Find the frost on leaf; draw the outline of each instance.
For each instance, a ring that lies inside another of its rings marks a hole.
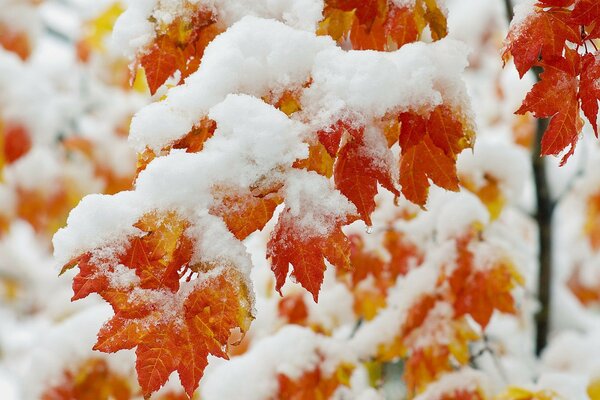
[[[216,198],[221,200],[216,203],[220,204],[211,210],[212,213],[221,217],[229,229],[237,239],[242,240],[255,231],[263,229],[267,222],[271,219],[276,208],[283,200],[276,190],[265,193],[252,193],[250,190],[245,193],[240,193],[234,188],[221,188],[213,190]]]
[[[368,226],[372,225],[370,216],[376,208],[375,199],[378,183],[398,197],[399,193],[395,186],[395,181],[391,162],[385,162],[392,159],[391,151],[386,147],[384,136],[378,137],[383,143],[383,154],[379,154],[376,144],[367,142],[365,128],[355,129],[339,121],[334,127],[335,132],[320,137],[335,138],[335,143],[329,143],[323,139],[323,144],[332,154],[336,155],[336,161],[334,169],[334,176],[336,187],[343,194],[357,207],[362,219]],[[345,143],[340,146],[342,139]],[[377,139],[368,138],[372,141]]]
[[[570,24],[568,11],[560,9],[543,10],[537,7],[532,14],[522,23],[511,27],[507,39],[507,44],[503,56],[506,62],[510,53],[514,60],[517,69],[521,77],[532,67],[536,64],[539,58],[546,60],[562,56],[565,42],[579,43],[580,38],[579,31],[577,27]]]
[[[246,331],[252,318],[251,305],[246,279],[235,266],[192,263],[194,243],[184,234],[188,223],[174,213],[149,213],[136,224],[142,235],[131,238],[124,248],[111,249],[113,254],[106,257],[106,248],[99,254],[85,253],[65,268],[77,264],[80,271],[73,283],[74,299],[79,299],[96,292],[111,305],[116,315],[101,328],[94,349],[107,352],[136,348],[138,380],[144,394],[148,395],[161,387],[173,371],[177,371],[187,394],[191,396],[195,390],[206,366],[209,353],[227,359],[226,347],[232,330],[240,329],[242,333]]]

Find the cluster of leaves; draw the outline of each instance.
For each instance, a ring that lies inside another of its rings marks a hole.
[[[466,366],[470,361],[469,344],[481,338],[479,332],[486,328],[494,311],[514,314],[517,310],[511,292],[517,286],[523,284],[523,279],[509,261],[500,258],[490,265],[477,265],[472,248],[481,242],[477,229],[473,228],[455,240],[456,258],[443,265],[435,290],[415,299],[405,316],[399,332],[395,340],[381,348],[381,358],[391,360],[400,357],[406,359],[404,377],[410,396],[422,392],[428,385],[459,366]],[[469,319],[474,320],[479,326],[479,330],[474,329]],[[444,335],[435,334],[444,331]],[[431,340],[423,340],[424,336]]]
[[[425,28],[429,27],[431,37],[435,40],[441,39],[447,35],[447,22],[444,14],[435,0],[417,0],[414,5],[398,5],[395,1],[381,0],[366,1],[354,0],[325,0],[324,17],[316,33],[329,35],[341,44],[347,43],[355,50],[366,50],[393,51],[408,43],[418,41]]]
[[[597,122],[600,93],[597,82],[600,77],[600,68],[599,53],[593,40],[600,38],[600,8],[595,0],[540,0],[529,15],[517,24],[512,25],[508,35],[503,57],[506,62],[511,54],[517,69],[521,76],[534,67],[544,69],[539,81],[529,93],[517,113],[522,114],[530,112],[537,118],[552,118],[541,143],[541,155],[558,155],[569,149],[562,157],[562,165],[573,153],[583,125],[580,115],[581,109],[598,136],[598,127]]]
[[[113,307],[115,315],[100,331],[94,349],[108,353],[136,347],[138,380],[145,396],[162,387],[172,371],[177,371],[187,394],[191,397],[196,389],[205,367],[209,353],[227,359],[226,347],[232,330],[237,328],[244,332],[248,329],[252,317],[246,280],[237,270],[232,268],[218,271],[224,267],[207,264],[191,264],[194,243],[186,234],[187,222],[173,213],[163,215],[152,213],[144,216],[136,225],[142,234],[131,238],[125,249],[112,249],[117,261],[96,258],[87,252],[64,268],[67,269],[77,264],[80,270],[73,283],[74,300],[83,298],[92,293],[97,293]],[[190,281],[191,274],[198,274],[203,278]],[[128,281],[122,276],[130,276]]]
[[[357,213],[334,218],[324,233],[307,231],[286,203],[282,182],[258,183],[251,188],[212,187],[213,206],[209,213],[222,219],[235,238],[242,241],[253,232],[264,228],[279,205],[284,204],[267,245],[277,291],[285,284],[291,264],[293,276],[317,301],[327,263],[335,266],[339,276],[354,293],[356,315],[369,321],[386,305],[387,292],[399,278],[420,265],[424,258],[417,246],[392,229],[384,239],[389,258],[367,252],[358,236],[347,237],[342,228],[358,219],[371,227],[378,185],[425,208],[431,183],[451,191],[460,190],[455,161],[462,151],[473,146],[474,133],[465,111],[447,101],[432,109],[396,112],[360,125],[343,118],[308,138],[309,157],[295,162],[292,168],[311,171],[334,181],[335,187],[356,207]],[[146,397],[163,385],[173,371],[177,371],[188,396],[197,388],[209,354],[226,358],[232,330],[247,331],[252,316],[246,279],[232,266],[192,264],[194,248],[199,247],[185,232],[191,224],[175,212],[146,213],[135,226],[141,233],[130,238],[125,248],[103,248],[101,254],[113,254],[105,259],[91,253],[81,254],[64,268],[80,267],[74,282],[74,301],[95,292],[111,304],[116,315],[101,329],[95,349],[107,352],[136,348],[138,380]],[[516,312],[510,291],[522,280],[509,264],[501,262],[485,270],[475,265],[470,245],[479,240],[477,234],[471,233],[456,241],[457,259],[446,267],[435,292],[416,300],[393,343],[381,350],[380,360],[407,359],[405,378],[413,396],[443,374],[469,362],[469,342],[480,338],[469,322],[470,317],[485,329],[494,310]],[[428,26],[431,38],[437,41],[446,35],[446,19],[435,0],[417,0],[413,7],[400,7],[393,1],[328,0],[317,33],[332,36],[344,48],[392,51],[421,37]],[[143,68],[152,94],[179,70],[182,79],[197,69],[207,44],[223,30],[218,15],[193,9],[164,26],[156,25],[156,38],[137,58]],[[279,376],[280,398],[325,398],[344,382],[343,374],[327,378],[318,368],[305,373],[298,381]],[[200,152],[218,128],[216,122],[204,117],[187,135],[156,153],[148,148],[138,155],[138,173],[157,157],[178,148],[191,153]],[[302,90],[311,86],[310,79],[303,87],[263,98],[291,117],[301,109]],[[304,302],[297,298],[280,303],[279,312],[292,323],[307,324],[308,314]],[[447,337],[422,347],[416,339],[443,324]],[[490,179],[490,187],[477,194],[497,209],[498,183]],[[451,306],[450,318],[437,318],[440,309]],[[466,391],[459,398],[480,399],[480,393]],[[399,166],[394,163],[394,148],[400,147]],[[369,278],[375,281],[374,289],[360,284]]]

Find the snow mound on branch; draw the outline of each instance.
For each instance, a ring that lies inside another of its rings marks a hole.
[[[315,333],[309,329],[296,326],[288,325],[275,334],[256,343],[248,353],[221,364],[206,375],[200,386],[202,398],[208,400],[233,399],[260,400],[274,397],[277,393],[278,387],[277,374],[283,374],[292,380],[300,378],[305,372],[312,371],[318,366],[324,374],[328,375],[334,372],[339,363],[348,359],[348,355],[343,352],[340,343]]]
[[[220,23],[229,27],[246,16],[252,16],[278,20],[294,28],[314,32],[318,23],[322,18],[323,0],[270,0],[248,1],[213,0],[202,1],[196,0],[127,0],[128,7],[116,22],[113,33],[113,42],[119,45],[126,56],[133,59],[137,51],[150,43],[155,37],[155,24],[168,24],[179,17],[189,17],[195,7],[212,12]],[[150,22],[153,18],[157,23]]]
[[[485,388],[487,384],[486,379],[486,375],[482,372],[467,368],[466,368],[461,370],[443,375],[440,379],[428,386],[426,391],[414,398],[417,400],[438,400],[448,398],[447,396],[462,391],[472,391],[474,392]]]
[[[260,98],[270,94],[281,94],[284,90],[299,89],[312,78],[312,83],[303,92],[301,98],[302,112],[293,117],[307,121],[311,131],[326,128],[342,116],[357,121],[384,115],[387,111],[432,108],[442,103],[467,109],[465,85],[459,76],[467,65],[467,49],[464,44],[451,40],[442,40],[432,44],[418,43],[409,44],[394,52],[356,51],[347,52],[337,47],[331,39],[291,28],[277,21],[246,17],[215,39],[207,48],[200,68],[181,85],[170,90],[165,100],[145,107],[136,114],[131,125],[130,140],[137,151],[143,151],[147,147],[156,152],[188,133],[195,124],[230,93],[243,93]]]
[[[144,214],[153,210],[175,210],[192,221],[196,221],[198,215],[206,214],[213,205],[212,189],[219,188],[234,190],[251,187],[256,184],[285,184],[288,201],[293,212],[303,215],[304,228],[318,232],[327,231],[334,222],[346,214],[355,212],[355,208],[327,180],[312,173],[289,170],[294,160],[308,156],[307,145],[301,142],[305,131],[303,125],[288,118],[280,111],[258,99],[245,95],[230,95],[221,103],[211,109],[209,115],[217,122],[218,128],[201,153],[172,152],[169,156],[156,158],[139,176],[134,191],[122,192],[114,196],[102,196],[98,195],[86,197],[70,214],[67,227],[60,230],[54,237],[55,258],[63,265],[83,253],[108,246],[114,249],[124,245],[128,238],[140,232],[132,226]],[[218,259],[220,254],[225,254],[232,246],[227,239],[222,246],[215,246],[214,255]],[[232,235],[226,230],[216,236],[224,239]],[[203,255],[212,254],[207,248],[203,248]],[[243,260],[240,252],[239,265],[245,265]],[[208,229],[206,223],[201,223],[202,229]]]

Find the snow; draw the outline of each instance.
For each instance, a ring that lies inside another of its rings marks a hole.
[[[323,0],[274,0],[246,1],[233,2],[225,0],[211,0],[200,3],[196,0],[127,0],[127,10],[120,17],[115,26],[113,34],[113,41],[121,45],[124,54],[133,59],[136,53],[150,43],[155,36],[155,32],[161,25],[167,25],[178,17],[189,17],[191,9],[198,8],[212,11],[219,23],[228,27],[247,16],[278,20],[296,29],[314,32],[317,24],[322,18]],[[156,20],[155,24],[149,21],[152,19]]]
[[[307,236],[326,236],[336,225],[344,223],[348,215],[356,214],[356,207],[336,189],[331,181],[323,176],[311,171],[293,170],[288,175],[285,187],[285,203],[294,219],[295,226]]]
[[[171,89],[164,100],[139,111],[132,122],[130,139],[138,152],[147,146],[156,152],[186,134],[212,107],[220,102],[230,93],[242,93],[257,97],[261,97],[288,89],[298,89],[312,77],[312,84],[301,92],[302,111],[298,118],[307,122],[312,131],[326,128],[340,118],[355,119],[359,122],[382,115],[391,110],[431,108],[444,102],[467,112],[465,86],[458,78],[466,66],[467,48],[458,41],[444,40],[431,44],[417,43],[408,45],[392,53],[342,51],[331,39],[296,30],[276,21],[245,17],[213,41],[207,48],[200,68],[186,80],[185,84]]]
[[[122,247],[129,237],[140,233],[139,229],[132,227],[143,214],[143,206],[133,192],[121,192],[113,196],[101,195],[90,195],[84,198],[75,209],[71,211],[67,221],[67,227],[60,229],[53,237],[54,256],[58,265],[65,265],[74,258],[84,253],[101,247],[116,248]]]
[[[443,377],[431,385],[422,393],[415,397],[415,400],[439,400],[443,398],[447,398],[448,395],[462,390],[475,392],[481,390],[484,394],[487,382],[484,374],[478,371],[468,368],[466,368],[461,370],[443,375]]]
[[[235,358],[220,365],[214,370],[202,381],[201,390],[201,395],[203,399],[211,400],[244,398],[250,400],[261,400],[274,397],[278,391],[277,374],[283,374],[292,379],[299,379],[303,373],[316,368],[320,359],[319,352],[325,341],[309,329],[292,326],[287,326],[274,335],[260,341],[246,354]]]
[[[434,264],[426,264],[412,271],[403,279],[399,279],[388,295],[388,305],[372,320],[364,323],[362,327],[349,342],[351,347],[355,350],[360,359],[365,359],[375,356],[380,345],[391,342],[400,332],[401,324],[410,308],[422,296],[433,292],[437,278],[437,272]]]

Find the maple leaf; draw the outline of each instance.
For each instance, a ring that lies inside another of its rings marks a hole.
[[[447,347],[443,346],[432,346],[418,349],[413,352],[408,358],[405,364],[404,379],[409,392],[409,398],[413,398],[415,394],[421,392],[431,383],[437,380],[441,375],[452,371],[452,367],[448,361],[450,353]]]
[[[530,17],[519,24],[511,27],[508,34],[503,55],[504,62],[508,61],[508,55],[512,54],[517,69],[521,77],[538,62],[539,56],[544,60],[554,59],[562,56],[565,48],[565,42],[580,43],[580,34],[578,25],[570,23],[569,18],[570,14],[569,10],[557,9],[544,10],[536,8]]]
[[[309,316],[308,309],[305,302],[303,293],[293,293],[280,299],[278,306],[278,315],[287,320],[289,324],[305,325],[308,317]]]
[[[468,234],[456,241],[457,254],[456,265],[448,279],[449,284],[454,296],[453,305],[457,316],[470,315],[483,329],[488,325],[494,310],[512,314],[516,312],[514,301],[511,292],[516,285],[524,283],[522,278],[512,265],[501,261],[492,266],[482,269],[475,265],[474,255],[469,248],[472,236]]]
[[[600,303],[600,294],[599,285],[590,285],[589,281],[583,279],[581,268],[579,265],[576,265],[566,282],[566,285],[572,293],[583,306],[590,307],[599,303]]]
[[[267,257],[271,259],[271,266],[276,278],[276,290],[280,291],[287,277],[290,263],[293,267],[293,275],[300,284],[313,295],[315,302],[317,302],[320,288],[323,281],[326,266],[323,259],[327,259],[335,267],[348,269],[350,265],[350,243],[340,227],[353,221],[354,217],[350,216],[336,220],[333,225],[325,235],[315,232],[308,231],[301,226],[288,207],[281,213],[267,245]]]
[[[435,0],[417,0],[415,5],[417,24],[419,31],[423,30],[426,24],[429,26],[432,39],[435,41],[439,40],[447,36],[447,19],[444,13]]]
[[[128,246],[116,254],[117,259],[99,259],[87,253],[65,267],[67,269],[77,264],[80,270],[73,283],[74,299],[84,298],[91,293],[97,293],[110,303],[116,315],[101,328],[94,349],[107,352],[136,348],[138,380],[145,396],[159,389],[167,380],[173,371],[177,371],[187,394],[191,397],[196,388],[206,366],[209,353],[227,359],[225,348],[232,330],[238,328],[243,333],[247,330],[252,316],[246,280],[239,271],[231,266],[219,266],[199,264],[190,265],[193,244],[184,234],[188,223],[173,213],[151,213],[146,215],[135,225],[143,234],[130,239]],[[198,278],[192,280],[188,277],[190,272],[198,274]]]
[[[586,213],[586,218],[583,230],[593,251],[598,251],[600,248],[600,193],[595,193],[587,198]]]
[[[403,46],[403,45],[417,41],[419,39],[421,32],[417,25],[413,11],[409,8],[405,7],[399,7],[392,5],[389,10],[387,18],[384,25],[384,31],[395,43],[398,49]]]
[[[569,150],[562,158],[561,165],[563,165],[573,153],[583,124],[579,115],[579,105],[578,96],[580,63],[579,56],[574,50],[566,50],[566,58],[559,58],[552,60],[552,63],[543,63],[544,71],[540,76],[541,80],[532,89],[527,95],[522,105],[515,113],[522,114],[530,111],[535,117],[540,118],[552,117],[541,143],[541,155],[557,155],[570,146]]]
[[[399,140],[402,152],[400,164],[400,181],[402,188],[402,192],[407,199],[423,207],[427,199],[430,178],[437,186],[457,192],[459,183],[456,168],[456,157],[464,149],[472,146],[473,137],[471,132],[456,113],[447,106],[442,105],[437,107],[426,116],[410,112],[402,113],[397,117],[400,123]]]
[[[373,146],[368,146],[365,142],[365,132],[363,128],[358,129],[348,128],[345,132],[346,141],[339,150],[334,168],[334,177],[336,188],[350,200],[357,208],[362,219],[369,226],[373,225],[370,216],[376,208],[375,198],[377,191],[377,182],[398,197],[399,193],[395,186],[395,180],[392,174],[392,169],[384,160],[392,158],[390,150],[384,145],[384,154],[373,151]],[[380,137],[384,142],[386,138]]]
[[[449,190],[455,191],[459,190],[455,161],[451,158],[447,157],[442,150],[435,146],[430,137],[426,136],[418,145],[414,146],[403,152],[400,164],[400,183],[402,187],[402,192],[406,198],[416,204],[423,206],[426,202],[430,184],[428,179],[431,179],[436,185]]]
[[[206,47],[222,30],[217,24],[211,12],[200,10],[190,19],[179,17],[166,27],[161,29],[153,43],[140,58],[140,64],[144,68],[150,93],[154,95],[160,86],[178,70],[182,73],[180,82],[198,69]]]
[[[328,178],[329,178],[333,175],[334,163],[334,158],[330,154],[322,143],[318,142],[317,143],[309,144],[309,156],[305,159],[296,161],[293,165],[294,168],[305,169],[309,171],[313,171]]]
[[[220,200],[215,202],[219,205],[212,208],[211,213],[220,216],[237,239],[242,240],[255,231],[261,230],[272,217],[277,206],[282,203],[283,199],[276,191],[270,191],[264,194],[257,194],[255,195],[248,191],[247,193],[240,193],[234,189],[216,189],[215,198]]]
[[[571,18],[574,23],[580,25],[590,25],[593,23],[597,23],[600,19],[600,2],[593,0],[578,0],[573,9],[571,13]]]
[[[579,85],[579,94],[581,101],[581,107],[586,117],[591,124],[598,138],[598,112],[599,110],[598,101],[600,101],[600,87],[598,83],[600,80],[600,59],[596,56],[589,53],[583,56],[582,65],[582,70]],[[600,15],[598,19],[600,22]]]
[[[28,59],[32,51],[32,45],[29,37],[26,31],[16,30],[12,28],[3,22],[0,25],[0,46],[6,50],[15,53],[20,59],[24,61]]]
[[[163,85],[166,80],[174,74],[178,67],[178,49],[173,41],[167,36],[159,36],[152,45],[149,51],[140,58],[140,63],[144,69],[150,93],[154,95],[158,89]]]
[[[446,17],[437,4],[435,0],[417,0],[413,7],[404,6],[385,0],[371,0],[367,1],[353,0],[327,0],[323,18],[316,32],[321,35],[328,35],[341,44],[348,38],[354,50],[362,50],[394,51],[405,44],[417,41],[421,35],[425,27],[429,25],[432,38],[437,41],[447,35],[447,26]]]

